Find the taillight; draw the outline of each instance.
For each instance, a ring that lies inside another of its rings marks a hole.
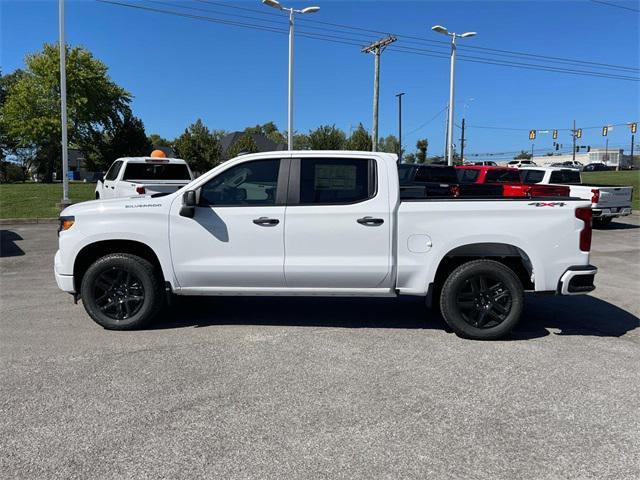
[[[599,202],[600,196],[600,190],[598,189],[592,189],[591,191],[592,193],[591,203],[596,204]]]
[[[136,187],[136,192],[139,194],[145,194],[146,192],[146,190],[144,186],[140,186]]]
[[[459,197],[460,195],[460,186],[458,185],[451,185],[450,187],[450,191],[453,196],[455,197]]]
[[[585,252],[589,252],[591,247],[592,233],[592,212],[591,208],[587,207],[577,208],[575,211],[575,217],[583,221],[584,222],[584,226],[580,233],[579,242],[579,246],[580,250]]]

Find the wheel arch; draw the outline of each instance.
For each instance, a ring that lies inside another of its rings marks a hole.
[[[533,271],[533,266],[529,256],[522,248],[506,243],[480,242],[457,246],[446,253],[441,259],[435,272],[432,283],[428,286],[427,303],[432,304],[436,303],[445,280],[458,266],[473,260],[484,259],[493,260],[503,264],[512,270],[520,280],[525,290],[534,290]]]
[[[162,277],[163,284],[167,277],[163,270],[157,254],[150,246],[142,242],[134,240],[102,240],[85,245],[78,253],[75,258],[73,269],[74,282],[76,291],[80,291],[83,277],[90,265],[98,259],[106,255],[114,253],[126,253],[138,256],[147,260],[154,266]]]

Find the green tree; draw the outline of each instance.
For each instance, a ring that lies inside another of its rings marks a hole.
[[[148,136],[148,139],[154,149],[156,148],[163,147],[173,147],[173,142],[159,135],[160,134],[153,133]]]
[[[400,146],[399,147],[399,142],[397,137],[393,135],[389,135],[386,137],[382,137],[379,142],[379,151],[398,154]]]
[[[213,134],[204,124],[201,119],[197,119],[196,122],[185,129],[184,133],[174,140],[173,145],[177,157],[181,158],[187,161],[194,172],[203,173],[209,170],[221,162],[219,139],[217,135]]]
[[[293,146],[294,150],[307,150],[311,149],[309,135],[302,133],[294,133],[293,142]]]
[[[345,148],[346,141],[346,137],[345,133],[334,125],[326,125],[318,127],[318,128],[309,132],[309,145],[312,150],[341,150]]]
[[[287,144],[287,139],[284,133],[280,132],[276,124],[272,121],[259,125],[254,126],[256,127],[248,127],[243,131],[250,134],[260,134],[264,135],[275,143],[280,145]]]
[[[403,163],[416,163],[416,157],[415,153],[410,153],[403,156]]]
[[[362,124],[363,123],[359,123],[357,128],[353,132],[348,139],[346,143],[346,149],[350,150],[363,151],[372,151],[372,138]]]
[[[60,119],[59,50],[56,44],[45,44],[42,50],[25,58],[25,70],[10,88],[2,110],[1,121],[7,134],[13,138],[20,148],[31,148],[35,150],[35,160],[38,171],[50,182],[54,171],[60,166],[61,150],[60,146],[61,130]],[[84,150],[91,149],[93,142],[107,130],[113,131],[122,120],[131,100],[131,95],[112,81],[107,74],[107,67],[84,48],[67,46],[67,104],[69,143]]]
[[[416,163],[422,163],[420,164],[426,163],[427,157],[428,143],[428,139],[421,139],[417,141],[416,146],[417,150],[416,155]]]
[[[228,158],[234,158],[240,154],[255,153],[259,151],[258,146],[255,141],[251,135],[245,133],[230,147],[227,153]]]
[[[521,150],[521,152],[517,155],[513,157],[513,158],[517,160],[520,159],[528,160],[532,158],[532,157],[531,153],[523,150]]]

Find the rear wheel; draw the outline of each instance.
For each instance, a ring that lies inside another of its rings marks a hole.
[[[135,255],[117,253],[105,256],[94,262],[87,270],[82,280],[81,294],[84,307],[93,320],[107,329],[120,330],[127,330],[140,328],[148,324],[157,314],[164,304],[164,298],[161,278],[152,264],[148,261]]]
[[[100,199],[100,195],[97,191],[95,194],[95,197],[96,199]]]
[[[519,320],[523,309],[524,297],[522,284],[513,271],[501,263],[490,260],[476,260],[461,265],[452,272],[444,283],[440,299],[440,309],[447,324],[460,336],[471,339],[486,340],[496,339],[506,336],[515,326]]]

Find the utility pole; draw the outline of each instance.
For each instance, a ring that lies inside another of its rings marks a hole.
[[[404,92],[396,94],[396,96],[398,99],[398,153],[397,151],[398,157],[398,162],[401,163],[402,159],[402,96],[406,94]]]
[[[62,159],[62,172],[63,196],[60,206],[61,210],[70,205],[69,194],[68,169],[68,151],[67,118],[66,78],[66,47],[64,33],[64,0],[59,0],[59,38],[60,60],[60,81],[61,115],[61,137]]]
[[[573,144],[572,151],[572,159],[575,164],[576,158],[576,122],[574,119],[573,123],[572,136],[572,146]]]
[[[630,149],[631,163],[633,166],[634,158],[634,142],[635,136],[633,133],[631,136],[631,147]]]
[[[464,163],[464,158],[465,138],[465,118],[462,119],[461,128],[461,137],[460,142],[461,140],[460,153],[460,158],[463,165]]]
[[[386,47],[398,39],[394,36],[390,35],[371,44],[361,49],[362,53],[373,53],[375,57],[374,76],[373,109],[372,140],[372,151],[377,151],[378,143],[378,111],[379,89],[379,80],[380,56]]]

